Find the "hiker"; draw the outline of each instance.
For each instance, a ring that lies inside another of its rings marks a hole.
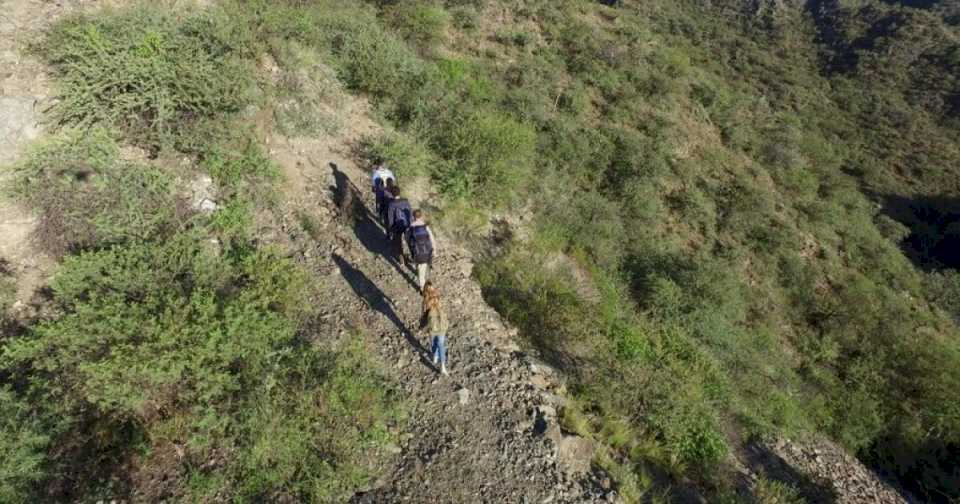
[[[386,188],[381,191],[380,198],[381,198],[378,202],[378,208],[377,212],[381,223],[385,230],[389,230],[387,220],[387,211],[390,203],[394,198],[393,191],[396,186],[395,179],[387,179]]]
[[[424,213],[419,208],[413,212],[413,221],[408,228],[406,233],[408,245],[411,257],[416,269],[418,278],[418,286],[422,292],[426,283],[432,261],[436,254],[436,241],[431,229],[426,223]]]
[[[433,365],[440,364],[440,372],[444,375],[448,375],[446,366],[447,360],[447,338],[448,323],[446,315],[441,306],[439,290],[431,282],[427,282],[423,289],[423,314],[421,318],[421,329],[426,328],[432,337],[431,351],[433,356]]]
[[[404,234],[412,220],[412,210],[409,203],[406,199],[401,197],[401,192],[399,186],[394,185],[391,192],[393,199],[388,203],[387,214],[387,238],[390,244],[390,253],[393,258],[399,261],[402,261],[404,265],[408,264],[407,259],[403,251],[403,238]]]
[[[387,168],[382,161],[376,164],[371,175],[372,189],[375,195],[376,201],[375,200],[377,214],[381,215],[384,211],[383,207],[385,203],[386,190],[391,184],[395,184],[396,179],[392,171]]]

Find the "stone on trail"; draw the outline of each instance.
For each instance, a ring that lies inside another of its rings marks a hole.
[[[587,439],[577,436],[564,436],[558,444],[558,456],[565,463],[567,468],[571,473],[580,474],[589,471],[595,448],[593,442]]]
[[[35,98],[29,97],[0,96],[0,137],[0,165],[4,165],[15,161],[16,155],[22,147],[39,136],[38,116],[34,107]]]
[[[545,377],[539,374],[536,374],[530,377],[530,381],[537,389],[544,390],[548,388],[550,384]]]
[[[470,391],[465,388],[460,388],[457,392],[458,397],[460,405],[464,405],[468,404],[470,396]]]
[[[195,179],[190,183],[191,199],[191,206],[194,210],[207,213],[215,211],[218,207],[213,194],[214,182],[210,176],[204,175]]]

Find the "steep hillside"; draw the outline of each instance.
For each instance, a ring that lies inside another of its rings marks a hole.
[[[4,318],[0,357],[0,500],[397,501],[947,502],[960,497],[960,279],[954,245],[960,243],[960,14],[952,2],[619,0],[173,1],[162,4],[81,2],[20,2],[3,21],[3,59],[19,63],[4,78],[5,163],[0,274]],[[454,323],[452,377],[436,376],[416,332],[419,300],[405,269],[384,259],[382,231],[369,215],[365,171],[378,157],[391,164],[414,203],[430,211],[443,248],[435,270]]]

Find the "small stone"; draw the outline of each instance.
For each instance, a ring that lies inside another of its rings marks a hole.
[[[550,384],[545,377],[539,374],[534,374],[536,375],[531,376],[530,381],[535,387],[541,390],[544,390],[548,388]]]
[[[465,388],[460,388],[457,392],[458,397],[460,405],[464,405],[468,404],[470,396],[470,391]]]
[[[567,468],[571,473],[586,473],[590,468],[590,464],[593,457],[595,448],[593,444],[590,440],[577,436],[564,436],[558,444],[558,455],[564,461]]]

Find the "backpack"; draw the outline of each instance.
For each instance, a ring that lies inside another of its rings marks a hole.
[[[415,263],[422,264],[432,261],[433,245],[431,241],[429,232],[426,225],[419,225],[410,228],[408,232],[408,239],[411,255]]]
[[[407,200],[403,199],[397,199],[390,203],[389,211],[391,215],[392,222],[391,227],[393,231],[401,233],[404,232],[412,221],[412,210]]]

